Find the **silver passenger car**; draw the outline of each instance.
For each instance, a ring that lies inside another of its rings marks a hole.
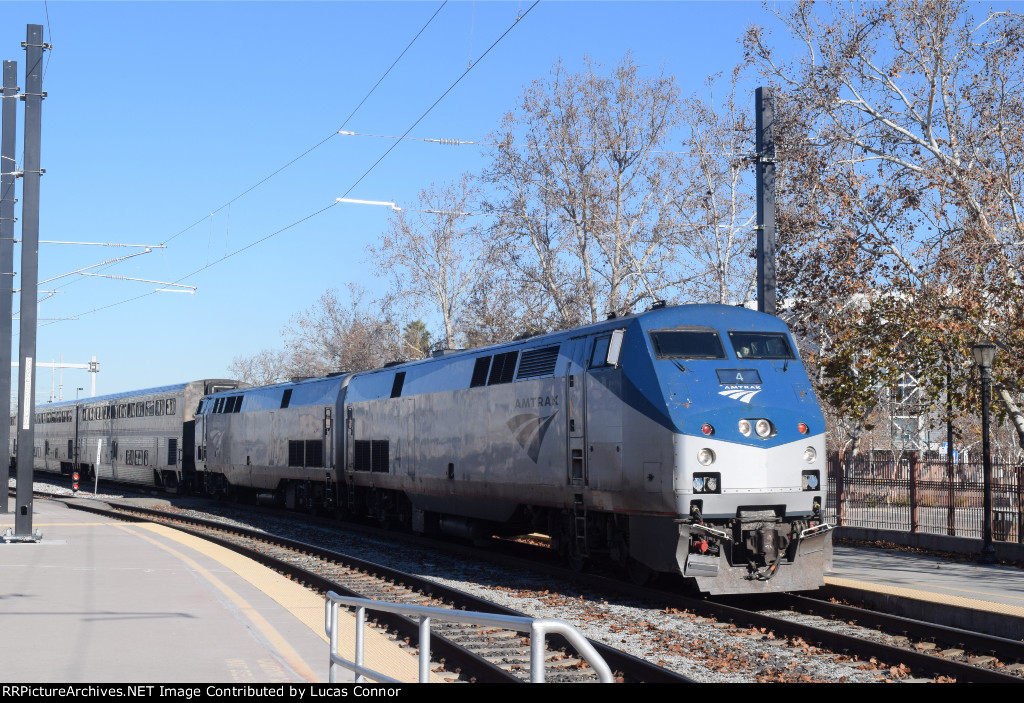
[[[195,469],[192,446],[194,439],[194,415],[201,397],[209,393],[239,387],[239,382],[226,379],[205,379],[191,382],[83,399],[41,405],[36,407],[33,458],[34,470],[68,475],[77,470],[83,481],[97,477],[131,483],[163,487],[172,490],[182,490],[193,480]],[[15,455],[16,439],[12,439],[11,456]]]

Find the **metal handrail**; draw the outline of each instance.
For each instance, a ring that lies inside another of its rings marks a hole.
[[[432,620],[499,627],[504,629],[530,633],[530,683],[543,683],[545,678],[544,661],[546,638],[548,634],[557,634],[566,638],[579,654],[596,672],[602,683],[613,683],[612,671],[590,642],[572,625],[560,619],[513,616],[394,603],[355,597],[342,596],[332,591],[327,593],[325,604],[325,631],[330,640],[330,662],[329,681],[336,684],[339,666],[355,672],[357,684],[364,682],[364,675],[384,683],[404,683],[364,666],[364,639],[365,613],[367,609],[392,613],[419,619],[419,683],[428,683],[430,671],[430,628]],[[356,608],[355,661],[345,660],[338,652],[338,612],[340,607]]]

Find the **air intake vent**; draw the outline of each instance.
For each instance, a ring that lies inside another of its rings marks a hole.
[[[514,377],[518,351],[514,351],[506,353],[495,355],[491,368],[488,380],[488,385],[502,384],[511,382]]]
[[[371,448],[372,472],[385,473],[389,472],[389,440],[375,440],[371,442]]]
[[[470,387],[475,387],[484,386],[486,383],[491,360],[491,356],[484,356],[476,359]]]
[[[517,379],[532,378],[554,374],[559,349],[558,345],[552,346],[524,351],[519,366]]]
[[[353,467],[355,471],[370,471],[372,464],[372,453],[371,442],[368,440],[356,440],[354,443],[354,465]]]

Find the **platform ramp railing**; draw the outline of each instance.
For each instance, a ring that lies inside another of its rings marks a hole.
[[[405,683],[365,666],[364,647],[365,615],[367,610],[397,614],[419,620],[419,652],[418,683],[430,682],[430,648],[431,626],[433,621],[489,626],[530,634],[530,683],[543,683],[545,678],[545,661],[546,641],[547,635],[561,635],[594,670],[602,683],[613,683],[612,671],[590,642],[572,625],[560,619],[500,615],[487,613],[394,603],[363,598],[342,596],[334,592],[327,592],[325,606],[325,630],[330,642],[330,664],[329,681],[336,684],[341,667],[354,672],[356,683],[363,683],[366,677],[381,683]],[[340,608],[354,608],[356,615],[354,661],[347,660],[339,654],[339,633],[338,620]]]

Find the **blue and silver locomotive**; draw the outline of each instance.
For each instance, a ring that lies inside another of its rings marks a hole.
[[[823,519],[825,484],[824,419],[788,329],[779,319],[738,307],[697,304],[655,309],[578,328],[489,347],[453,352],[372,371],[208,395],[196,415],[196,468],[204,485],[215,491],[247,490],[294,507],[321,508],[403,524],[416,531],[455,534],[472,538],[540,532],[574,565],[593,559],[617,561],[639,578],[653,572],[681,573],[703,591],[719,594],[811,589],[821,585],[832,556],[830,527]]]

